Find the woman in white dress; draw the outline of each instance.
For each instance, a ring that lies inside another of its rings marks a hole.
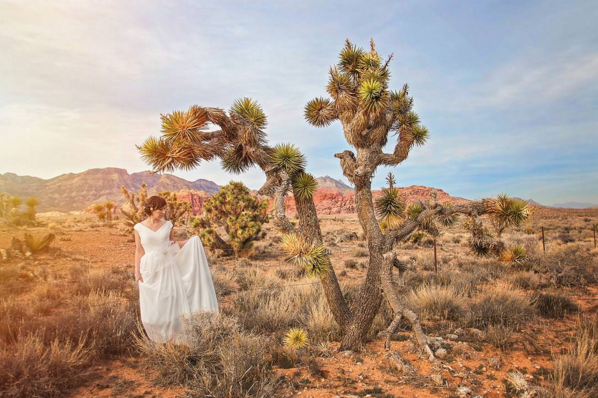
[[[207,260],[200,238],[196,235],[186,241],[174,241],[173,224],[164,218],[167,201],[158,196],[153,196],[148,199],[144,210],[148,217],[145,221],[138,223],[134,226],[136,247],[135,262],[135,279],[139,287],[141,320],[148,337],[155,342],[164,343],[184,343],[183,326],[182,317],[196,311],[205,311],[218,312],[218,303]]]

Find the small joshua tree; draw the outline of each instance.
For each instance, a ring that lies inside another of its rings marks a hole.
[[[95,204],[92,209],[93,209],[93,211],[96,215],[100,221],[105,221],[107,217],[107,212],[105,206],[105,204]]]
[[[200,237],[205,244],[211,248],[223,250],[226,255],[234,254],[236,258],[240,256],[246,257],[251,254],[254,241],[265,236],[265,231],[262,231],[262,225],[268,221],[267,211],[268,205],[268,200],[260,200],[250,194],[248,189],[240,182],[231,182],[218,190],[220,191],[206,201],[204,205],[204,216],[194,221],[194,226],[201,229]],[[229,240],[222,239],[217,232],[218,227],[224,228]]]
[[[129,233],[133,234],[133,227],[138,223],[142,221],[147,217],[143,211],[147,198],[147,187],[144,181],[141,185],[138,195],[134,192],[130,192],[123,186],[121,186],[121,191],[126,200],[126,204],[119,209],[125,217],[124,223],[127,228]]]
[[[162,197],[166,200],[167,204],[167,209],[166,213],[165,218],[173,223],[173,226],[175,226],[191,211],[191,207],[190,203],[182,201],[178,201],[176,193],[172,193],[166,190],[157,194]]]
[[[521,200],[510,198],[506,194],[502,194],[495,198],[486,200],[485,204],[486,208],[486,212],[489,216],[493,227],[496,233],[498,238],[502,238],[502,233],[509,227],[519,227],[530,218],[536,207],[531,206],[526,202]]]
[[[106,217],[108,221],[112,221],[113,219],[114,209],[116,208],[116,204],[113,202],[109,201],[103,204],[106,212]]]

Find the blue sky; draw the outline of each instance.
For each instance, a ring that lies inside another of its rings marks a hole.
[[[259,101],[267,115],[269,142],[295,142],[306,154],[310,173],[344,179],[334,153],[348,148],[339,122],[320,130],[305,123],[302,110],[308,100],[325,94],[328,70],[336,61],[346,38],[366,48],[372,36],[382,56],[393,53],[391,87],[398,89],[407,82],[415,99],[415,109],[432,134],[426,147],[416,148],[402,166],[378,169],[372,186],[381,187],[388,171],[393,171],[399,185],[424,185],[442,188],[450,194],[475,199],[502,193],[536,200],[545,204],[570,201],[598,203],[598,34],[595,24],[598,1],[439,1],[335,2],[234,1],[216,2],[182,1],[0,1],[0,171],[47,178],[97,167],[119,167],[135,172],[147,169],[133,146],[160,132],[160,113],[186,109],[193,104],[228,109],[236,98],[248,96]],[[258,188],[265,179],[257,168],[239,177],[221,172],[218,162],[209,162],[190,172],[174,173],[187,179],[207,178],[221,184],[240,179],[252,188]]]

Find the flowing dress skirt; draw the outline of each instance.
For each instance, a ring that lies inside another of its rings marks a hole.
[[[166,250],[146,252],[140,260],[140,270],[143,280],[138,282],[139,290],[141,319],[145,330],[151,340],[162,343],[166,342],[181,343],[185,342],[182,317],[192,312],[199,311],[218,312],[218,303],[208,263],[203,246],[199,237],[194,235],[181,249],[176,242]]]

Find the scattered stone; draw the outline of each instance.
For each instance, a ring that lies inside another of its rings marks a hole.
[[[473,392],[472,391],[469,387],[464,386],[457,388],[457,393],[458,393],[460,398],[468,398],[473,396]]]
[[[443,348],[441,348],[435,351],[435,356],[440,359],[446,359],[446,358],[448,355],[447,351]]]
[[[478,338],[477,339],[482,341],[485,340],[485,336],[486,337],[484,332],[478,329],[471,329],[471,331],[474,337]]]
[[[437,374],[434,374],[430,376],[431,380],[438,386],[442,386],[445,384],[445,380],[444,379],[441,375]]]
[[[445,336],[446,338],[446,339],[455,341],[458,340],[459,336],[456,334],[449,334]]]
[[[347,351],[343,351],[342,354],[345,357],[349,357],[353,355],[354,353],[354,352],[350,350],[345,350]]]

